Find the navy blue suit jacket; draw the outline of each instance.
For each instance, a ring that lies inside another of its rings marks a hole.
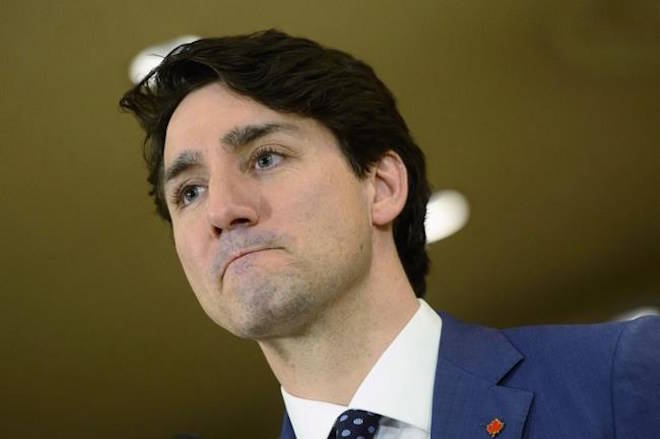
[[[634,321],[591,325],[537,326],[499,330],[465,324],[446,314],[441,314],[443,325],[434,388],[431,439],[490,438],[485,426],[496,417],[505,424],[496,439],[647,439],[660,438],[660,317],[645,317]],[[282,439],[295,439],[291,423],[285,413],[281,435]]]

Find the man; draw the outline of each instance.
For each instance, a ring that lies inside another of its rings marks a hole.
[[[191,287],[209,317],[236,336],[256,340],[281,385],[286,409],[282,438],[504,438],[648,438],[660,436],[660,321],[649,318],[630,323],[575,327],[544,327],[499,331],[463,324],[444,314],[439,316],[420,298],[425,293],[428,258],[425,251],[424,214],[429,191],[422,152],[414,142],[390,92],[367,65],[341,52],[272,30],[244,36],[200,40],[173,50],[151,74],[122,98],[122,107],[135,113],[147,133],[145,152],[158,213],[172,224],[177,252]]]

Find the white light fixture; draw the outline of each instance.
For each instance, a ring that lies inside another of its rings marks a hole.
[[[443,190],[433,194],[430,199],[427,205],[427,212],[425,221],[425,225],[427,244],[443,239],[455,233],[463,227],[467,222],[469,215],[469,205],[465,197],[457,191],[453,190]]]
[[[628,311],[616,317],[614,320],[621,321],[633,320],[640,317],[644,316],[655,315],[660,315],[660,309],[653,307],[640,307]]]
[[[129,78],[135,85],[139,82],[154,68],[159,65],[163,58],[171,51],[179,45],[192,42],[198,40],[200,37],[192,35],[185,35],[169,41],[164,42],[160,44],[148,47],[143,50],[135,56],[131,62],[129,69]]]

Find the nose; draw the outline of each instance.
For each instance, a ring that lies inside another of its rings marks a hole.
[[[211,231],[214,236],[218,236],[224,231],[237,227],[248,226],[256,224],[258,220],[258,195],[256,189],[250,186],[249,179],[236,174],[226,175],[210,179],[208,187],[207,216]]]

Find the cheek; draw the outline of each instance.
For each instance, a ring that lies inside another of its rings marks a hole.
[[[193,289],[195,289],[201,281],[199,274],[204,267],[203,262],[201,259],[201,251],[200,246],[195,244],[194,236],[189,233],[183,233],[181,229],[175,229],[174,232],[175,247],[178,257],[186,275]]]
[[[297,223],[298,231],[303,232],[313,241],[323,242],[340,241],[346,244],[364,234],[368,230],[370,222],[370,213],[367,198],[359,181],[351,181],[350,176],[339,178],[333,178],[329,175],[323,177],[318,181],[307,185],[299,191],[295,204],[288,209],[290,218]]]

